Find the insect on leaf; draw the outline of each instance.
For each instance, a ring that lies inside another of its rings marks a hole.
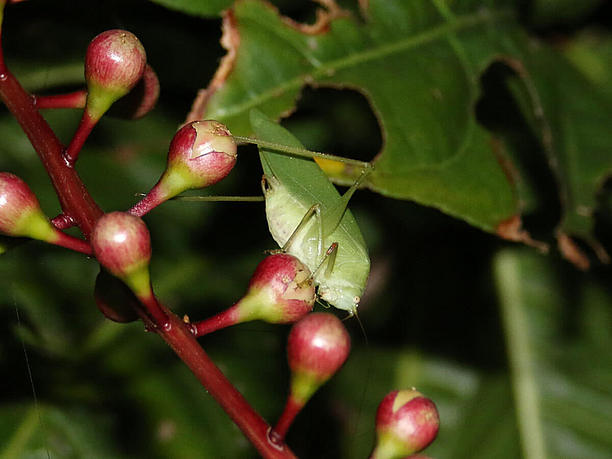
[[[354,312],[365,287],[370,264],[363,236],[351,212],[347,209],[341,213],[337,209],[345,209],[345,201],[313,159],[294,156],[282,152],[260,147],[260,158],[264,172],[267,220],[271,234],[277,243],[283,247],[299,225],[303,218],[315,205],[319,206],[319,215],[315,214],[300,228],[286,251],[297,257],[314,272],[320,264],[327,249],[334,243],[338,243],[337,253],[331,271],[327,268],[318,270],[315,275],[320,297],[337,308]],[[259,139],[293,147],[304,148],[293,135],[258,111],[253,110],[250,115],[252,127]]]

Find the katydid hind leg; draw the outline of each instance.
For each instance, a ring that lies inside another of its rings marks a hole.
[[[340,223],[348,206],[349,201],[362,182],[369,174],[373,167],[369,167],[364,169],[358,178],[347,190],[343,195],[338,197],[338,200],[325,210],[322,214],[322,225],[325,229],[325,236],[332,234]]]
[[[311,277],[314,278],[324,265],[326,265],[325,276],[327,277],[332,273],[335,262],[338,249],[338,243],[334,241],[326,251],[322,259],[316,269],[312,272]]]
[[[306,226],[312,217],[316,218],[318,230],[318,253],[320,257],[322,250],[323,231],[322,224],[320,214],[321,214],[320,205],[318,204],[313,204],[304,215],[301,220],[298,224],[293,232],[282,247],[282,251],[287,252],[290,248],[296,237],[300,232],[304,230]]]

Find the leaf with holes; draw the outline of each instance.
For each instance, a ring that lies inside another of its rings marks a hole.
[[[433,207],[483,229],[509,239],[532,242],[521,223],[524,202],[532,198],[515,156],[507,151],[507,145],[477,122],[476,105],[481,95],[480,78],[493,62],[502,62],[519,76],[527,100],[528,121],[544,145],[537,154],[547,158],[555,173],[565,213],[558,235],[573,234],[589,239],[592,222],[592,208],[573,201],[592,201],[601,184],[597,179],[608,170],[611,154],[603,123],[610,110],[600,101],[591,108],[588,124],[584,119],[584,103],[577,101],[568,107],[563,89],[571,87],[573,91],[590,90],[583,79],[570,74],[566,60],[525,35],[517,20],[516,2],[505,0],[446,2],[439,0],[371,0],[359,13],[348,14],[331,2],[325,2],[327,9],[314,24],[306,26],[282,17],[271,5],[255,0],[240,1],[225,15],[223,45],[229,50],[208,88],[200,93],[188,118],[217,118],[228,124],[235,134],[249,134],[248,115],[250,108],[258,108],[274,119],[292,112],[304,86],[356,89],[365,96],[377,117],[384,141],[381,152],[371,152],[375,168],[363,185],[386,196],[411,200]],[[350,183],[359,172],[350,167],[328,163],[321,166],[338,183]],[[571,125],[579,148],[573,155],[571,140],[564,138],[563,129]],[[585,222],[572,223],[579,214]],[[349,125],[342,135],[351,136]]]

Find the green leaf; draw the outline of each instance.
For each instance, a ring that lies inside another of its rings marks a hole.
[[[609,433],[612,428],[612,357],[601,347],[609,344],[612,336],[609,328],[601,329],[598,320],[610,323],[610,296],[601,287],[591,281],[580,285],[570,301],[565,293],[557,287],[558,282],[544,260],[531,254],[507,251],[499,254],[495,261],[495,270],[498,282],[502,315],[506,334],[516,411],[524,458],[562,457],[567,458],[608,458],[612,443]]]
[[[0,411],[0,456],[4,459],[12,459],[58,457],[76,459],[85,457],[98,459],[123,457],[111,445],[108,426],[95,412],[79,409],[66,409],[53,406],[41,405],[14,405],[4,405]]]
[[[378,118],[385,142],[383,149],[374,159],[375,169],[366,180],[368,187],[387,196],[412,200],[438,208],[488,231],[494,231],[519,214],[519,205],[513,189],[491,145],[492,137],[474,119],[474,105],[478,96],[477,77],[495,53],[474,40],[486,34],[497,34],[496,30],[516,27],[512,11],[502,2],[475,3],[462,1],[451,14],[441,2],[370,1],[365,25],[352,16],[334,19],[328,32],[308,35],[282,21],[277,12],[261,2],[245,1],[236,5],[234,11],[240,43],[232,70],[221,88],[212,95],[204,110],[205,116],[224,120],[235,133],[249,133],[247,114],[250,108],[257,107],[275,119],[292,110],[305,84],[357,90],[366,96]],[[339,174],[341,178],[352,180],[346,171]]]
[[[411,200],[433,207],[483,229],[511,239],[529,242],[529,235],[521,230],[522,203],[530,201],[512,158],[497,139],[477,122],[474,109],[480,96],[479,79],[492,62],[501,61],[513,68],[527,88],[527,117],[533,129],[537,131],[557,180],[564,212],[560,226],[561,234],[576,235],[596,245],[592,235],[595,196],[612,163],[610,143],[605,124],[611,113],[609,101],[603,100],[586,79],[553,50],[526,37],[516,18],[515,3],[501,0],[453,2],[433,1],[370,1],[364,19],[330,14],[329,30],[312,34],[283,20],[272,7],[255,0],[236,3],[227,37],[240,36],[239,46],[233,46],[223,69],[232,69],[227,76],[219,74],[193,114],[224,120],[235,133],[248,133],[248,111],[255,106],[274,119],[292,112],[304,86],[350,88],[365,95],[378,119],[384,141],[382,151],[371,154],[375,168],[364,185],[386,196]],[[345,184],[355,181],[355,168],[329,163],[322,166],[333,179]],[[579,91],[584,97],[567,97]]]
[[[603,88],[603,80],[612,78],[611,67],[600,66],[601,71],[596,76],[572,65],[562,55],[540,46],[533,46],[523,58],[523,64],[529,73],[525,81],[532,100],[534,115],[528,115],[541,140],[552,171],[556,178],[562,207],[562,216],[557,229],[559,234],[579,237],[591,245],[603,261],[608,261],[608,256],[595,238],[593,232],[595,224],[594,216],[597,209],[597,197],[606,179],[612,171],[612,148],[608,133],[609,121],[612,117],[612,100]],[[587,267],[589,262],[578,251],[574,251],[579,259],[573,258],[577,264]],[[565,255],[572,260],[572,255],[566,250]]]
[[[189,15],[205,17],[214,16],[218,15],[222,11],[230,7],[234,0],[149,0],[155,3],[162,5],[170,9],[176,10]]]

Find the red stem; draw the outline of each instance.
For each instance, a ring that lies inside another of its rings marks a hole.
[[[129,213],[136,216],[141,217],[148,213],[153,209],[167,200],[167,195],[162,188],[160,180],[142,199],[128,210]]]
[[[139,299],[149,313],[153,323],[156,324],[156,328],[166,329],[169,325],[169,320],[165,311],[161,306],[154,294],[151,287],[149,294],[145,296],[139,296]]]
[[[57,239],[51,243],[63,247],[88,255],[92,255],[92,250],[91,246],[88,242],[78,238],[69,235],[62,232],[58,230],[56,234],[57,234]]]
[[[169,319],[169,326],[158,330],[159,335],[163,338],[190,369],[211,395],[223,408],[229,416],[242,431],[264,458],[292,458],[296,457],[284,442],[274,443],[269,437],[270,427],[235,388],[208,356],[192,334],[189,325],[168,310],[164,309]],[[149,320],[144,316],[145,323]]]
[[[32,98],[22,87],[5,65],[2,48],[0,42],[0,98],[19,123],[41,160],[51,179],[52,184],[58,197],[63,213],[73,218],[88,239],[96,221],[103,213],[91,196],[75,170],[66,163],[63,157],[63,146],[50,127],[35,107]]]
[[[76,225],[76,223],[72,217],[62,213],[50,220],[53,226],[60,230],[66,229],[72,227]]]
[[[210,333],[239,323],[240,319],[238,304],[236,304],[212,317],[209,318],[202,321],[192,323],[191,327],[195,337],[200,337]]]
[[[90,133],[97,123],[99,119],[95,119],[90,116],[87,109],[85,109],[76,131],[72,138],[70,143],[64,154],[66,160],[70,166],[74,165],[82,148]]]
[[[290,394],[287,400],[284,410],[272,432],[271,437],[274,441],[278,441],[283,442],[286,434],[293,421],[304,405],[298,401]]]
[[[87,93],[85,90],[79,90],[71,93],[55,95],[34,96],[34,105],[39,109],[50,109],[73,108],[84,108],[86,103]]]
[[[34,100],[22,87],[5,65],[0,34],[0,98],[23,129],[49,175],[67,222],[72,218],[88,240],[98,218],[104,213],[93,199],[75,171],[64,159],[63,146],[53,131],[35,107]],[[267,438],[271,428],[248,403],[216,366],[197,342],[184,322],[161,305],[169,325],[163,329],[155,327],[148,315],[142,308],[137,309],[142,320],[151,329],[155,329],[192,371],[197,378],[243,432],[264,458],[295,458],[294,454],[284,443],[274,444]],[[5,5],[0,0],[0,9]]]

